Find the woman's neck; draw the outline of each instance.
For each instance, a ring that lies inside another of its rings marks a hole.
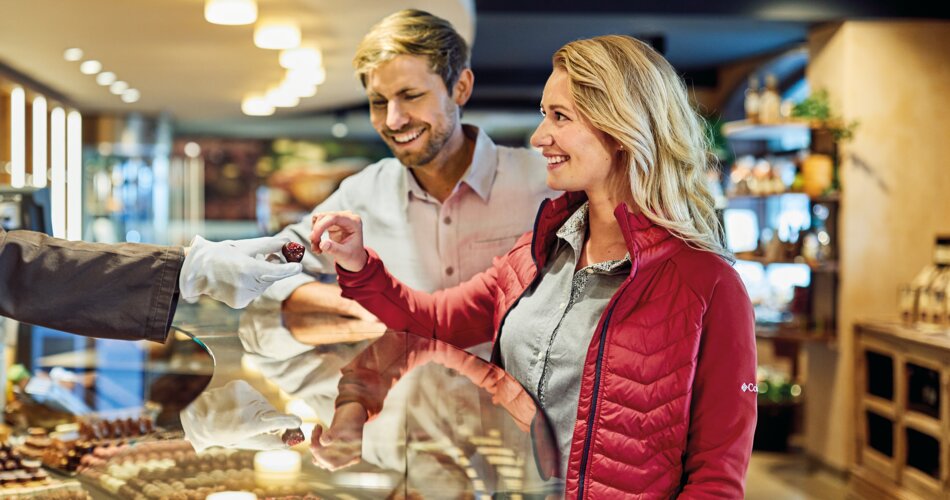
[[[622,259],[627,253],[626,243],[621,229],[614,214],[615,208],[624,201],[631,210],[636,209],[631,199],[622,199],[616,196],[605,195],[597,193],[588,193],[589,206],[588,229],[583,250],[577,268],[579,269],[595,263]]]

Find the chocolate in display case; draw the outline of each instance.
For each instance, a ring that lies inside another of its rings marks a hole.
[[[147,350],[137,374],[128,366],[119,366],[128,380],[147,382],[124,388],[113,385],[122,378],[98,379],[117,366],[92,363],[99,340],[81,352],[55,354],[62,365],[52,366],[49,357],[33,364],[33,376],[51,384],[69,380],[62,388],[89,408],[84,412],[66,411],[83,405],[30,396],[19,378],[8,418],[12,431],[7,448],[12,471],[1,495],[35,495],[39,486],[50,490],[44,498],[197,499],[210,498],[304,499],[549,497],[563,494],[558,452],[547,419],[528,393],[502,369],[445,343],[405,333],[380,330],[377,324],[326,315],[282,312],[279,306],[255,305],[241,312],[200,301],[197,305],[180,304],[169,346],[159,346],[160,353]],[[104,403],[123,390],[136,393],[137,406],[121,409]],[[74,376],[48,376],[56,369],[73,371]]]

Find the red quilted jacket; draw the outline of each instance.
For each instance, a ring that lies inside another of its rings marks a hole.
[[[737,274],[725,260],[713,253],[692,249],[665,229],[621,205],[614,212],[625,236],[632,263],[630,274],[609,302],[589,345],[582,377],[578,411],[567,470],[566,493],[567,498],[742,498],[756,418],[754,318],[751,303]],[[493,267],[454,288],[428,294],[410,289],[390,276],[376,254],[370,250],[367,266],[357,274],[338,268],[343,295],[358,301],[391,328],[439,339],[463,348],[492,340],[498,357],[498,333],[506,315],[542,270],[557,238],[555,232],[585,199],[584,193],[570,193],[541,205],[533,233],[525,234],[506,255],[495,259]]]

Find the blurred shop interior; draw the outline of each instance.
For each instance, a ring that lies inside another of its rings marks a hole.
[[[499,144],[524,147],[539,121],[538,104],[554,50],[572,39],[615,33],[636,36],[660,51],[683,76],[712,136],[720,171],[708,180],[717,196],[728,245],[756,309],[759,416],[748,498],[945,498],[950,492],[950,181],[945,149],[950,132],[950,10],[945,3],[838,0],[798,2],[729,0],[706,5],[687,1],[525,2],[459,0],[320,2],[309,0],[257,0],[257,20],[235,26],[208,22],[208,0],[87,0],[67,2],[36,0],[0,4],[0,221],[6,229],[33,229],[66,239],[186,245],[196,234],[215,241],[269,235],[305,216],[346,177],[390,154],[369,123],[366,98],[350,64],[357,43],[376,21],[402,7],[421,8],[448,19],[471,44],[475,91],[462,120],[481,127]],[[210,377],[205,353],[178,345],[161,347],[100,341],[10,322],[6,327],[4,376],[15,366],[31,372],[49,371],[59,356],[96,346],[94,363],[99,367],[165,362],[170,366],[191,366]],[[113,398],[66,398],[84,411],[106,412],[147,405],[152,379],[103,368],[96,379]],[[74,365],[49,380],[79,387],[89,370]],[[289,23],[290,42],[264,40],[261,27]]]

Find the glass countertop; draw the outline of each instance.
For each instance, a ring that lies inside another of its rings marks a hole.
[[[89,498],[204,498],[213,493],[248,492],[262,498],[560,498],[563,484],[557,477],[559,455],[549,425],[531,396],[508,373],[471,353],[433,339],[387,330],[377,323],[317,313],[281,312],[278,304],[255,304],[241,312],[204,300],[195,305],[181,303],[166,345],[54,336],[37,328],[24,340],[22,333],[16,359],[23,362],[25,376],[15,377],[14,401],[6,410],[15,431],[9,440],[21,460],[41,460],[52,477],[43,481],[9,483],[21,488],[80,483]]]

